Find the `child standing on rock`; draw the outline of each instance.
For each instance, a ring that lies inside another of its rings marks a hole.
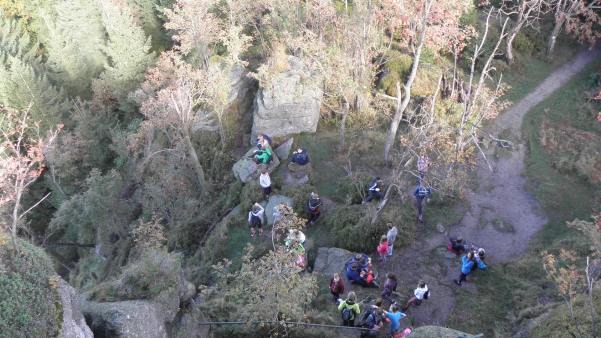
[[[263,189],[267,201],[269,201],[269,198],[272,190],[271,186],[271,182],[269,174],[265,169],[260,176],[260,184]]]

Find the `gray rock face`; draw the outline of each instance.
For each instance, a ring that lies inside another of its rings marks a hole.
[[[281,203],[285,203],[289,206],[293,208],[295,207],[292,204],[292,198],[286,196],[280,195],[271,195],[269,200],[265,207],[265,211],[264,213],[267,219],[267,224],[269,225],[273,224],[274,220],[275,219],[273,215],[274,211],[274,207],[275,207]]]
[[[85,319],[77,303],[73,302],[75,295],[75,290],[68,283],[61,279],[60,278],[57,288],[57,292],[60,298],[61,306],[63,310],[62,317],[62,322],[60,330],[58,334],[58,338],[93,338],[94,336],[91,329],[86,324]]]
[[[246,73],[246,69],[241,65],[237,64],[232,69],[229,75],[229,80],[232,90],[229,94],[227,104],[231,103],[237,99],[241,101],[245,97],[248,90]]]
[[[318,85],[311,84],[303,79],[312,76],[305,71],[301,62],[297,58],[290,56],[291,70],[277,75],[272,82],[272,88],[266,88],[258,91],[253,106],[253,124],[250,141],[253,145],[258,133],[264,133],[271,137],[282,137],[292,134],[307,132],[314,133],[316,130],[323,93]]]
[[[291,138],[281,145],[274,151],[276,155],[279,159],[288,159],[293,142],[293,141],[295,139]]]
[[[162,338],[167,337],[163,307],[151,301],[144,300],[140,300],[106,303],[99,303],[92,301],[81,300],[79,303],[85,316],[91,324],[92,329],[96,335],[110,337],[147,338]],[[179,305],[179,299],[175,298],[177,305]]]
[[[250,156],[256,148],[252,148],[246,153],[244,157],[234,164],[232,168],[234,175],[243,182],[247,183],[258,178],[263,170],[267,170],[270,174],[280,163],[278,157],[274,154],[273,158],[273,162],[269,165],[257,165],[253,159],[248,159],[247,156]]]
[[[323,247],[318,249],[318,252],[315,261],[314,268],[314,272],[318,272],[322,273],[327,276],[331,276],[337,272],[344,278],[346,275],[346,271],[344,265],[347,259],[354,255],[349,251],[344,249],[336,248],[327,248]]]

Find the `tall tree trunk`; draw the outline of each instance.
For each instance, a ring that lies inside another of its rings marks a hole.
[[[345,99],[344,107],[342,115],[340,130],[339,148],[341,149],[344,147],[345,129],[345,125],[349,110],[349,104],[347,100]]]
[[[19,216],[18,211],[20,207],[20,203],[22,195],[23,190],[19,189],[17,193],[17,195],[15,199],[15,204],[13,209],[13,213],[12,217],[13,217],[11,228],[11,238],[15,251],[15,252],[19,252],[19,249],[17,241],[17,228],[19,220]]]
[[[514,28],[509,34],[507,38],[506,39],[506,61],[508,65],[512,65],[514,63],[515,59],[513,52],[513,42],[520,28],[516,29]]]
[[[553,29],[549,40],[547,49],[546,54],[547,57],[551,57],[552,53],[553,53],[557,37],[561,30],[565,22],[565,19],[560,19],[555,25]]]
[[[189,151],[188,151],[193,163],[199,183],[205,194],[212,192],[212,185],[208,183],[205,179],[204,172],[202,166],[199,161],[198,157],[194,148],[188,135],[186,135],[185,140]]]
[[[404,85],[405,95],[399,107],[398,103],[401,97],[400,86],[397,82],[397,108],[392,121],[385,146],[385,152],[384,156],[386,165],[390,165],[392,162],[390,158],[390,150],[392,149],[398,128],[404,111],[408,105],[410,100],[411,86],[416,76],[426,32],[428,17],[433,1],[428,3],[427,3],[423,11],[422,25],[420,33],[420,38],[416,49],[411,71],[409,77]]]

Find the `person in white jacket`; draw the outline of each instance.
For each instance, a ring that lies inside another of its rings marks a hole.
[[[417,287],[414,291],[414,297],[413,297],[407,302],[406,307],[401,311],[406,313],[407,309],[411,306],[411,304],[415,303],[417,307],[421,306],[421,302],[424,298],[426,299],[430,297],[424,297],[427,292],[429,295],[429,291],[425,281],[424,280],[420,280]]]
[[[266,200],[269,201],[269,198],[272,190],[271,187],[271,182],[269,174],[267,171],[263,171],[261,175],[260,174],[259,182],[264,191],[265,197],[266,195]]]

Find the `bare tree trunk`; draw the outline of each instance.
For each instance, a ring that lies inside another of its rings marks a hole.
[[[513,52],[513,42],[519,30],[519,28],[515,29],[515,27],[509,34],[506,40],[506,61],[508,65],[512,65],[514,63],[515,59]]]
[[[185,140],[188,147],[188,151],[193,163],[199,183],[205,194],[207,194],[213,190],[211,185],[207,182],[205,178],[204,173],[202,166],[199,161],[198,157],[194,148],[188,135],[186,135]]]
[[[560,32],[563,25],[565,23],[565,19],[560,19],[555,25],[553,29],[549,40],[547,49],[546,54],[547,57],[551,57],[552,53],[553,53],[556,42],[557,37]]]
[[[19,252],[19,249],[17,241],[17,228],[19,220],[20,219],[18,211],[20,207],[20,203],[23,190],[19,189],[15,200],[15,204],[13,210],[13,218],[11,228],[11,238],[15,251],[15,252]]]
[[[344,107],[342,115],[340,130],[339,148],[341,149],[344,147],[345,129],[345,125],[349,110],[349,104],[347,100],[345,99]]]
[[[428,2],[423,11],[423,18],[419,41],[414,56],[411,72],[405,84],[404,85],[405,95],[400,106],[398,103],[400,100],[401,95],[400,86],[397,82],[397,108],[390,127],[385,147],[385,152],[384,156],[386,165],[390,165],[392,161],[390,159],[390,150],[392,149],[398,128],[403,114],[409,103],[412,84],[416,76],[426,32],[428,17],[433,2]]]

